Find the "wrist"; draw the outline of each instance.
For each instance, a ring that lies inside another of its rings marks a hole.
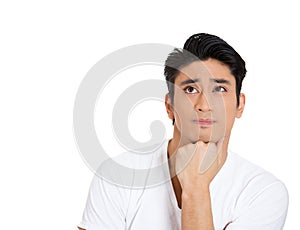
[[[205,199],[210,196],[210,194],[209,185],[200,185],[202,186],[192,187],[190,189],[186,188],[187,189],[183,188],[182,193],[182,200],[198,200],[202,198]]]

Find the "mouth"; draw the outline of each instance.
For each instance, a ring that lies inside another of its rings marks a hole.
[[[193,120],[193,122],[194,123],[201,126],[212,126],[216,121],[209,119],[197,119]]]

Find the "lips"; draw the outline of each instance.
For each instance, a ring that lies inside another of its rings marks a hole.
[[[204,126],[209,126],[214,124],[216,122],[214,120],[208,119],[196,119],[198,120],[193,120],[193,122],[199,125]]]

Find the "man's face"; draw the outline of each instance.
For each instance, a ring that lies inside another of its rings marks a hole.
[[[209,59],[206,61],[196,61],[182,68],[180,73],[176,78],[174,84],[174,102],[172,106],[169,99],[167,103],[167,108],[170,119],[175,118],[174,129],[174,135],[181,139],[181,143],[187,143],[196,142],[200,140],[206,142],[212,142],[216,143],[224,137],[229,139],[230,134],[235,118],[241,116],[244,108],[244,95],[240,94],[240,105],[237,107],[236,88],[235,77],[232,75],[228,66],[214,59]]]

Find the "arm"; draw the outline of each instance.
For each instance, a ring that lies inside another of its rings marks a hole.
[[[125,195],[123,194],[122,189],[107,182],[95,175],[90,188],[89,193],[86,204],[81,223],[78,225],[78,229],[82,230],[89,229],[122,229],[125,225],[123,215],[124,214],[123,209],[126,207],[123,207],[123,199]]]
[[[211,209],[210,196],[209,188],[198,189],[194,194],[193,192],[189,193],[183,191],[182,198],[182,228],[183,230],[194,229],[214,229],[212,211]]]
[[[224,164],[226,157],[221,149],[221,144],[218,143],[218,147],[213,143],[206,144],[200,141],[196,145],[190,144],[183,147],[178,151],[178,155],[176,157],[176,169],[179,173],[178,176],[182,189],[182,193],[181,197],[182,201],[182,230],[197,229],[214,229],[209,186],[212,180]],[[207,156],[214,156],[210,160]],[[199,169],[204,168],[200,174]],[[185,168],[181,166],[185,164]],[[209,159],[207,162],[206,159]],[[190,159],[186,158],[190,157]],[[186,166],[186,162],[188,162]]]

